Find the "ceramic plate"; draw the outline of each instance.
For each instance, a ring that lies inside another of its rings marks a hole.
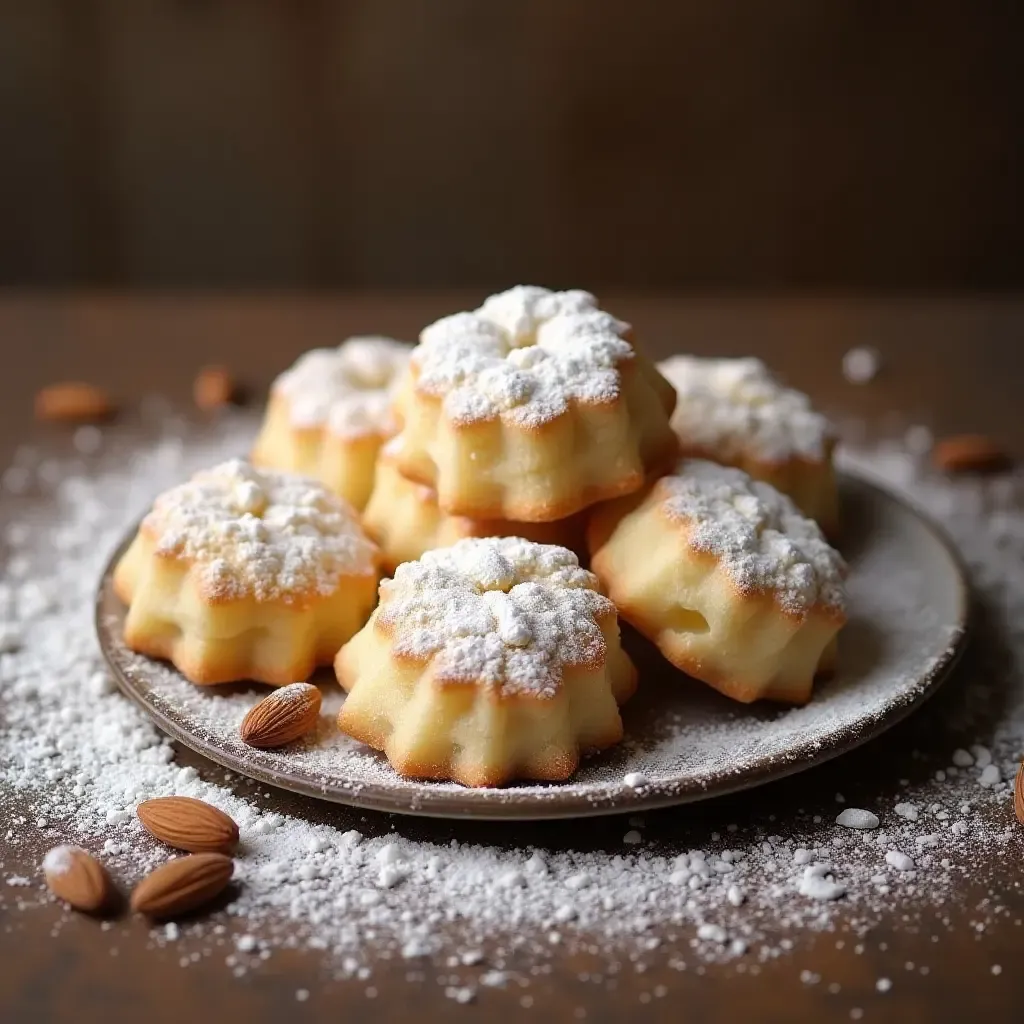
[[[344,696],[328,674],[323,681],[324,701],[317,735],[279,751],[257,751],[237,740],[238,726],[247,709],[270,690],[257,685],[194,687],[168,665],[132,653],[121,640],[125,612],[111,589],[112,570],[130,535],[112,557],[98,587],[96,621],[101,646],[122,690],[175,739],[233,771],[290,791],[374,810],[442,817],[496,819],[542,819],[629,812],[700,800],[759,785],[810,767],[860,745],[903,718],[932,694],[950,670],[965,643],[969,602],[966,582],[958,558],[942,534],[921,514],[887,492],[856,476],[840,477],[845,536],[842,549],[849,562],[849,622],[840,635],[839,674],[817,687],[812,703],[799,709],[736,705],[672,668],[650,644],[626,628],[623,637],[640,670],[640,690],[623,710],[627,738],[619,747],[584,762],[571,782],[473,790],[453,784],[409,781],[397,775],[382,756],[339,733],[333,723]]]

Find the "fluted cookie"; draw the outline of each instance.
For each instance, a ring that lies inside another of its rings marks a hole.
[[[251,456],[255,465],[301,473],[317,478],[360,510],[365,506],[372,490],[376,457],[383,442],[397,431],[398,423],[391,408],[395,392],[408,361],[411,346],[383,337],[354,337],[333,349],[315,349],[306,353],[274,382],[265,418]]]
[[[517,523],[506,520],[485,520],[447,514],[440,509],[435,491],[427,485],[416,483],[404,477],[397,467],[398,438],[382,447],[378,460],[373,493],[363,513],[363,527],[381,549],[384,568],[391,573],[401,562],[418,560],[427,550],[449,546],[462,539],[477,537],[519,536],[534,542],[564,546],[579,554],[585,553],[585,514],[551,522]]]
[[[627,339],[628,326],[597,307],[595,297],[584,291],[552,292],[544,288],[518,287],[490,298],[477,310],[444,318],[423,330],[397,401],[403,423],[398,468],[405,477],[434,489],[442,512],[478,519],[545,522],[563,519],[596,502],[641,489],[646,474],[671,464],[679,445],[668,423],[674,392]]]
[[[114,572],[114,588],[128,607],[124,636],[126,644],[137,652],[171,661],[192,683],[209,684],[248,679],[279,685],[307,679],[317,665],[330,664],[341,645],[364,624],[375,602],[379,553],[365,535],[352,508],[320,483],[300,476],[260,470],[236,459],[202,472],[159,497]]]
[[[836,437],[827,419],[813,408],[807,395],[783,386],[757,358],[710,359],[676,355],[658,364],[658,368],[676,389],[678,397],[671,424],[679,438],[683,455],[737,467],[790,496],[805,514],[816,520],[829,537],[837,534],[839,517],[837,487],[832,461]]]
[[[635,688],[635,669],[620,645],[616,607],[598,591],[598,579],[579,567],[576,555],[565,549],[514,538],[468,539],[399,566],[394,577],[380,585],[380,604],[367,625],[339,652],[334,669],[348,695],[338,720],[341,730],[383,752],[399,774],[420,778],[455,780],[469,786],[496,786],[517,779],[564,780],[576,770],[582,750],[607,748],[622,739],[622,723],[617,709]]]
[[[833,668],[836,636],[845,621],[844,561],[825,539],[818,525],[802,514],[787,496],[740,470],[701,460],[682,460],[671,475],[659,479],[643,499],[616,501],[596,511],[588,527],[591,565],[624,618],[653,641],[674,665],[740,702],[764,698],[799,704],[809,700],[815,675]]]

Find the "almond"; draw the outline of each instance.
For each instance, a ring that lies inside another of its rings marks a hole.
[[[73,845],[61,845],[52,849],[45,855],[42,866],[47,886],[54,895],[70,904],[73,908],[89,913],[94,913],[102,909],[110,903],[113,889],[109,876],[101,864],[85,850]]]
[[[76,382],[60,382],[45,387],[38,391],[35,397],[35,416],[40,421],[78,423],[102,421],[113,414],[114,406],[106,392],[88,383]]]
[[[252,708],[245,717],[240,728],[242,740],[249,745],[260,748],[272,748],[282,746],[306,734],[316,726],[321,706],[321,693],[317,687],[308,683],[293,683],[278,689]]]
[[[936,466],[941,470],[948,473],[993,472],[1007,467],[1011,460],[1004,449],[993,440],[983,435],[958,435],[939,441],[933,451],[933,459]]]
[[[219,853],[200,853],[172,860],[155,869],[137,884],[131,895],[131,910],[156,918],[168,918],[180,916],[198,908],[209,902],[222,892],[232,877],[234,864],[231,858]]]
[[[1022,762],[1015,779],[1014,794],[1014,807],[1016,815],[1019,821],[1024,825],[1024,762]]]
[[[227,369],[221,366],[209,366],[202,369],[195,379],[193,386],[193,395],[195,403],[201,410],[212,411],[231,403],[236,395],[236,388],[233,380]]]
[[[239,836],[238,826],[225,812],[203,801],[187,797],[172,796],[147,800],[137,806],[137,814],[144,828],[155,838],[172,847],[194,853],[207,852],[230,853],[237,844]]]

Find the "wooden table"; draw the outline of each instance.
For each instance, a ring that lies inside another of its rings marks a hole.
[[[256,1024],[284,1021],[433,1021],[452,1018],[572,1020],[576,1008],[586,1009],[586,1020],[749,1020],[783,1022],[849,1019],[851,1007],[863,1007],[865,1020],[960,1021],[972,1015],[990,1021],[1024,1020],[1024,990],[1018,965],[1024,953],[1024,930],[1012,923],[1024,915],[1020,862],[987,866],[1004,882],[1009,917],[979,938],[969,929],[973,892],[953,912],[952,928],[907,932],[896,913],[865,937],[863,954],[836,948],[835,936],[798,933],[792,956],[766,964],[756,978],[728,967],[637,975],[623,970],[613,990],[581,981],[583,965],[566,956],[530,985],[533,1009],[523,1010],[517,990],[483,990],[475,1007],[457,1007],[428,974],[425,985],[409,985],[402,961],[381,964],[375,971],[376,1000],[365,999],[361,983],[324,983],[314,954],[275,953],[264,968],[235,981],[218,957],[181,970],[174,951],[147,949],[145,924],[128,918],[100,940],[95,921],[76,917],[53,937],[50,930],[65,913],[53,906],[0,919],[0,1018],[12,1021],[241,1020]],[[606,305],[633,322],[647,349],[659,357],[673,351],[760,355],[834,415],[860,417],[881,434],[921,422],[942,433],[976,429],[999,438],[1020,456],[1024,453],[1020,392],[1024,374],[1024,301],[989,299],[688,299],[606,295]],[[479,300],[475,295],[226,298],[8,295],[0,300],[0,466],[18,442],[48,434],[31,423],[33,390],[58,378],[84,378],[106,387],[127,405],[155,391],[185,403],[197,367],[214,361],[228,365],[260,396],[275,373],[307,347],[335,342],[352,333],[389,333],[410,339],[426,321]],[[859,807],[891,799],[897,777],[943,768],[949,747],[931,742],[928,708],[868,747],[808,773],[752,793],[653,816],[661,837],[687,848],[708,832],[771,802],[781,831],[798,806],[830,807],[837,788]],[[588,821],[531,832],[531,841],[594,849],[624,829],[622,821]],[[840,369],[842,353],[856,345],[872,345],[883,354],[878,378],[864,387],[846,383]],[[416,834],[508,843],[504,825],[418,824]],[[268,806],[345,822],[347,812],[275,795]],[[8,849],[3,870],[35,876],[37,864]],[[840,989],[800,983],[800,970],[810,970]],[[638,997],[660,983],[668,989],[666,997],[642,1004]],[[878,994],[873,983],[884,975],[899,980],[890,993]],[[906,961],[930,965],[929,975],[903,970]],[[927,755],[911,765],[907,750],[915,744]],[[308,1002],[296,1003],[295,990],[304,986],[313,993]],[[1006,966],[998,978],[989,971],[995,962]]]

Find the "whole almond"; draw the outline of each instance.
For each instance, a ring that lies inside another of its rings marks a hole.
[[[131,909],[154,918],[170,918],[183,915],[208,903],[223,891],[232,877],[234,864],[231,858],[219,853],[199,853],[172,860],[155,869],[137,884],[131,895]]]
[[[1016,775],[1014,790],[1014,807],[1016,815],[1019,821],[1024,825],[1024,763],[1023,761]]]
[[[195,403],[201,410],[212,411],[229,404],[235,399],[236,389],[233,379],[227,369],[221,366],[209,366],[202,369],[195,379],[193,386],[193,395]]]
[[[43,859],[42,866],[47,885],[52,893],[76,909],[89,913],[100,911],[109,904],[113,891],[109,876],[101,864],[85,850],[73,845],[61,845],[50,850]]]
[[[115,408],[106,392],[91,384],[80,382],[59,382],[40,389],[35,396],[35,415],[40,421],[78,423],[95,422],[110,418]]]
[[[242,721],[240,731],[242,740],[251,746],[262,748],[275,748],[294,741],[315,728],[319,715],[321,703],[321,693],[317,687],[308,683],[293,683],[278,689],[252,708]]]
[[[207,852],[231,853],[237,844],[239,836],[238,825],[225,812],[203,801],[187,797],[172,796],[147,800],[137,806],[137,814],[144,828],[157,839],[175,848],[195,853]]]
[[[959,435],[944,439],[938,442],[933,450],[933,461],[940,470],[949,473],[993,472],[1005,468],[1011,460],[1005,450],[993,440],[983,435]]]

